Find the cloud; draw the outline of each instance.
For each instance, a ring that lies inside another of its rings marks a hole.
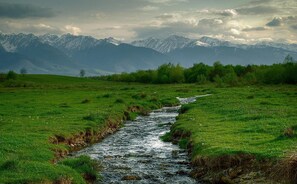
[[[272,14],[280,12],[278,8],[273,6],[260,5],[258,6],[252,6],[237,8],[236,10],[239,14],[246,15],[255,15]]]
[[[182,2],[186,2],[189,0],[145,0],[151,3],[161,4],[176,3]]]
[[[139,8],[141,11],[154,11],[159,9],[159,7],[147,5],[148,6],[146,6]]]
[[[266,27],[252,27],[250,28],[246,28],[241,31],[243,31],[247,32],[254,31],[261,31],[270,30]]]
[[[55,14],[52,10],[52,9],[40,7],[34,5],[28,4],[16,4],[6,3],[0,2],[0,17],[17,19],[28,18],[32,18],[51,17],[55,16]]]
[[[297,24],[293,25],[290,26],[290,27],[295,30],[297,30]]]
[[[66,25],[65,28],[66,32],[70,33],[74,35],[78,35],[82,32],[80,28],[75,26],[70,25]]]
[[[201,34],[214,34],[215,32],[215,35],[218,31],[219,30],[223,29],[224,25],[225,25],[223,20],[221,19],[214,18],[212,19],[204,19],[200,20],[197,26],[197,31]]]
[[[222,10],[214,9],[205,9],[196,11],[198,13],[212,15],[218,15],[226,17],[233,17],[238,15],[238,12],[234,9],[226,9]]]
[[[26,23],[15,21],[2,21],[0,22],[1,26],[0,31],[4,32],[5,33],[25,33],[44,34],[49,33],[54,34],[63,34],[64,32],[64,31],[58,28],[45,23],[41,23],[33,24]]]
[[[225,9],[227,10],[222,10],[217,12],[218,15],[227,16],[236,16],[238,14],[236,10],[234,9]]]
[[[180,14],[176,13],[165,13],[160,15],[159,15],[154,18],[156,18],[163,21],[176,21],[182,17]]]

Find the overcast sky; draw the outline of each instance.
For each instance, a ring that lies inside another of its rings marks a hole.
[[[26,33],[43,34],[47,33],[58,34],[70,33],[77,35],[90,35],[97,38],[114,37],[128,42],[129,41],[151,37],[164,37],[175,34],[193,38],[198,38],[202,36],[209,36],[239,42],[271,41],[297,43],[297,0],[0,0],[0,31],[4,33]]]

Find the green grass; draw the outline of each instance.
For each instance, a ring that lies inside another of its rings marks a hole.
[[[82,176],[87,174],[91,177],[95,176],[92,164],[86,157],[61,161],[53,164],[55,157],[55,150],[70,150],[65,144],[51,144],[51,137],[57,137],[64,139],[88,130],[99,130],[107,124],[107,119],[114,120],[123,118],[129,107],[138,106],[147,111],[158,108],[164,105],[172,105],[178,103],[175,97],[188,97],[196,95],[210,93],[214,95],[201,98],[194,103],[183,107],[173,130],[180,130],[192,133],[190,138],[185,137],[180,141],[179,145],[185,148],[191,139],[194,144],[194,155],[215,156],[238,153],[250,153],[255,155],[259,158],[280,158],[294,150],[297,145],[297,136],[287,136],[283,133],[290,128],[297,130],[297,86],[259,86],[228,88],[215,88],[210,85],[201,86],[193,84],[149,85],[141,84],[108,82],[85,78],[43,75],[18,76],[17,80],[0,83],[0,183],[49,183],[66,180],[75,183],[86,183]],[[134,119],[137,114],[132,112],[128,112],[128,119]],[[163,140],[169,140],[172,133],[163,136]]]
[[[76,183],[84,183],[82,171],[78,171],[76,167],[70,167],[76,163],[61,162],[64,164],[53,164],[53,160],[55,159],[54,150],[66,150],[70,148],[63,144],[51,144],[50,137],[58,137],[63,139],[87,130],[99,130],[107,124],[107,119],[115,120],[121,119],[129,107],[137,105],[148,111],[154,108],[177,103],[176,96],[191,96],[197,93],[195,85],[151,85],[120,83],[94,80],[94,79],[57,76],[43,75],[26,75],[18,77],[17,81],[7,81],[0,84],[0,183],[31,183],[52,182],[66,179]],[[130,113],[128,118],[133,119],[137,116],[134,113]],[[182,90],[186,88],[190,88],[185,92]],[[90,172],[87,168],[85,172]]]
[[[174,125],[173,132],[180,131],[191,132],[190,138],[193,142],[194,148],[194,157],[198,155],[209,157],[214,157],[239,153],[245,153],[254,155],[259,159],[264,158],[279,159],[292,152],[296,151],[297,141],[297,136],[286,136],[283,133],[289,128],[295,129],[295,133],[297,134],[297,86],[283,86],[258,86],[227,88],[217,88],[213,90],[213,95],[211,96],[200,98],[194,103],[186,106],[182,108],[183,113],[179,116],[176,124]],[[186,141],[182,140],[180,144],[184,145]]]

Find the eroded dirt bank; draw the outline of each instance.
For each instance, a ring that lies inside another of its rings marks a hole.
[[[174,144],[178,144],[180,140],[188,140],[187,149],[188,153],[191,158],[191,164],[193,169],[190,176],[204,183],[225,183],[229,184],[238,183],[248,184],[253,183],[267,184],[288,183],[297,184],[297,154],[290,154],[282,160],[262,159],[260,160],[251,154],[239,153],[231,155],[225,155],[216,157],[212,157],[202,156],[193,153],[194,145],[191,139],[191,132],[178,130],[174,129],[174,124],[171,130],[171,140]]]

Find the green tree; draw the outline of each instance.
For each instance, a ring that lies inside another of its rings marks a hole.
[[[224,66],[218,61],[216,61],[213,65],[212,69],[210,73],[210,80],[212,81],[216,81],[213,79],[217,76],[219,76],[221,78],[223,76],[224,72]]]
[[[198,63],[200,64],[194,64],[193,67],[189,68],[185,70],[184,71],[185,81],[189,83],[192,83],[197,82],[198,76],[200,75],[204,75],[206,78],[207,79],[208,74],[209,76],[210,67],[202,63]]]
[[[290,63],[294,62],[294,60],[292,56],[288,54],[285,58],[283,62],[286,63]]]
[[[213,80],[215,81],[213,82],[215,82],[217,87],[223,87],[223,82],[220,76],[218,75],[216,75]]]
[[[7,74],[7,78],[6,76],[7,80],[15,80],[17,77],[17,73],[13,72],[15,71],[10,70]]]
[[[169,77],[170,83],[180,83],[184,82],[184,70],[178,63],[176,66],[172,65],[169,69]]]
[[[27,72],[26,68],[22,68],[21,70],[20,68],[20,74],[24,75],[28,73]]]
[[[204,74],[201,74],[197,75],[196,83],[197,82],[199,84],[205,84],[207,81],[207,79],[205,75]]]
[[[80,77],[84,77],[86,73],[85,70],[81,69],[80,72]]]

